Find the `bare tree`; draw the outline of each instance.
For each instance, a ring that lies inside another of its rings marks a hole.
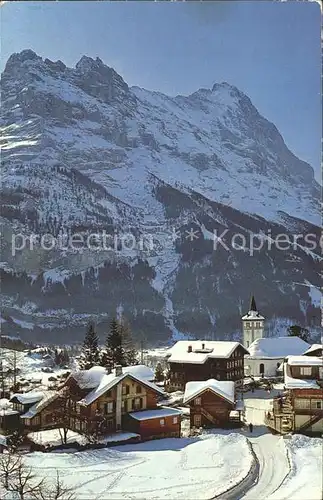
[[[7,489],[9,488],[9,480],[16,472],[21,465],[22,459],[21,461],[21,456],[18,456],[11,453],[0,454],[0,481],[4,488]]]
[[[24,465],[22,457],[9,453],[2,456],[0,460],[0,476],[3,487],[8,491],[16,493],[19,499],[22,500],[29,497],[37,497],[45,480],[43,479],[37,479],[31,468]]]
[[[37,494],[37,500],[75,500],[75,496],[71,488],[68,488],[61,480],[57,470],[56,480],[53,485],[48,485],[48,483],[44,483]]]

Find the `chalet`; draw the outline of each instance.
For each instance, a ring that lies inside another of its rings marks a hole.
[[[186,383],[183,403],[190,406],[190,428],[197,427],[213,426],[218,427],[227,427],[230,423],[230,413],[236,408],[235,397],[235,383],[232,381],[220,381],[213,379],[201,382],[194,381]]]
[[[308,356],[290,356],[284,364],[284,385],[285,389],[282,395],[274,398],[272,411],[265,415],[265,422],[267,426],[283,434],[292,432],[316,434],[322,434],[323,430],[323,358]]]
[[[17,412],[19,416],[19,424],[15,423],[15,428],[19,427],[27,431],[51,428],[56,426],[53,416],[53,410],[58,403],[59,393],[52,391],[45,391],[39,392],[32,391],[25,393],[18,393],[13,395],[10,401],[13,407],[13,411]]]
[[[275,377],[280,366],[286,357],[290,355],[302,355],[309,345],[297,336],[288,336],[284,337],[258,338],[248,347],[249,354],[245,355],[245,376],[262,377]]]
[[[163,391],[150,381],[139,378],[135,370],[118,366],[109,374],[99,367],[95,367],[87,371],[82,371],[70,375],[66,382],[65,390],[68,389],[74,403],[70,417],[70,428],[81,433],[99,432],[100,434],[124,431],[137,432],[143,440],[159,437],[172,437],[180,435],[180,420],[181,411],[158,407],[158,399],[164,395]]]
[[[309,356],[322,357],[323,355],[323,344],[313,344],[304,352],[303,353],[304,356]]]
[[[184,391],[186,384],[192,381],[204,381],[212,379],[235,382],[236,387],[242,385],[244,376],[244,355],[249,352],[238,342],[215,341],[178,341],[169,351],[166,356],[169,368],[169,374],[165,384],[165,389],[170,392],[177,390]]]

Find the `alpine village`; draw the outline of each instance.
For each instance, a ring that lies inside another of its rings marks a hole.
[[[158,439],[197,435],[207,429],[219,430],[226,429],[240,430],[246,427],[252,433],[254,423],[249,418],[245,400],[258,392],[267,405],[265,410],[260,409],[260,424],[267,427],[271,433],[285,435],[293,433],[321,436],[323,431],[323,371],[322,344],[309,345],[307,330],[294,325],[281,337],[264,337],[265,319],[257,309],[255,299],[252,295],[249,311],[242,317],[242,341],[179,340],[171,348],[137,352],[132,342],[129,324],[122,320],[112,320],[106,346],[100,347],[93,323],[89,325],[81,352],[73,357],[56,348],[54,356],[44,347],[22,351],[6,349],[7,357],[2,355],[1,366],[0,452],[12,447],[16,449],[47,450],[72,447],[82,449],[120,445]],[[23,377],[18,354],[30,359],[41,359],[43,377]],[[57,429],[61,441],[55,444],[35,442],[32,438],[34,434]],[[61,368],[55,373],[56,364]],[[75,438],[71,443],[70,432]]]

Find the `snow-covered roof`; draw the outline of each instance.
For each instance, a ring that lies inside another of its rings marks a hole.
[[[316,380],[308,379],[299,379],[291,377],[287,363],[285,363],[284,368],[284,384],[286,389],[320,389],[320,387],[317,382]]]
[[[257,311],[250,310],[247,314],[242,317],[242,320],[264,320],[265,318]]]
[[[263,338],[257,339],[247,348],[250,354],[245,356],[247,358],[284,358],[290,355],[301,355],[310,345],[304,341],[296,336],[287,336],[285,337],[279,337]]]
[[[161,418],[172,416],[178,416],[182,414],[183,413],[179,410],[171,408],[158,408],[160,409],[150,410],[146,410],[135,412],[129,413],[130,416],[135,419],[141,421],[150,419]]]
[[[293,366],[297,365],[302,366],[319,366],[323,367],[323,358],[321,357],[309,356],[289,356],[287,362],[288,365]]]
[[[209,358],[226,358],[230,357],[232,353],[239,345],[247,352],[239,342],[221,341],[210,341],[197,340],[193,341],[178,341],[173,347],[169,349],[167,354],[168,362],[179,363],[186,363],[203,364]],[[193,352],[187,352],[191,346]]]
[[[210,379],[206,381],[194,381],[186,383],[184,397],[183,402],[186,403],[198,396],[200,394],[207,390],[209,390],[222,397],[230,402],[234,403],[235,399],[234,392],[235,394],[235,385],[233,381],[219,381],[214,379]]]
[[[155,377],[154,371],[149,367],[145,365],[133,365],[135,366],[131,366],[123,367],[123,373],[128,373],[132,374],[136,376],[142,380],[151,381],[153,381]]]
[[[314,344],[310,346],[307,350],[302,353],[304,355],[305,355],[309,354],[318,350],[322,350],[323,348],[323,344]]]
[[[30,392],[22,393],[17,393],[12,396],[10,400],[11,402],[12,400],[16,399],[22,404],[32,404],[37,402],[41,400],[44,396],[44,392],[28,391]]]
[[[81,389],[92,389],[98,386],[103,378],[107,373],[105,368],[100,366],[95,366],[87,370],[81,370],[74,372],[70,374],[69,378],[73,378]]]
[[[47,391],[43,393],[43,398],[31,407],[25,414],[21,415],[22,420],[23,419],[28,418],[32,418],[36,415],[42,410],[49,404],[56,399],[59,395],[56,391]]]
[[[129,377],[137,382],[142,384],[164,396],[164,391],[162,390],[153,383],[145,379],[143,379],[131,372],[125,370],[132,367],[127,367],[123,369],[123,373],[117,377],[114,370],[109,374],[105,374],[101,379],[100,383],[87,395],[82,399],[79,403],[83,405],[89,405],[106,392],[110,390],[125,378]]]

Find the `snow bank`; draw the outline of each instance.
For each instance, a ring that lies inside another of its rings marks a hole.
[[[284,440],[290,458],[291,466],[291,471],[279,490],[275,494],[270,497],[270,500],[283,500],[296,499],[303,500],[306,498],[312,500],[318,500],[322,498],[323,464],[322,455],[322,449],[323,443],[321,438],[311,438],[301,435],[294,435]]]
[[[156,500],[173,498],[187,500],[193,499],[206,500],[218,495],[239,482],[248,474],[253,460],[246,439],[239,434],[217,435],[218,434],[200,436],[196,438],[165,439],[130,445],[73,453],[48,453],[44,454],[36,453],[29,454],[26,458],[28,465],[32,467],[34,472],[42,476],[55,478],[57,470],[64,483],[73,488],[77,499],[106,498],[108,494],[110,500],[139,499],[147,498]]]

